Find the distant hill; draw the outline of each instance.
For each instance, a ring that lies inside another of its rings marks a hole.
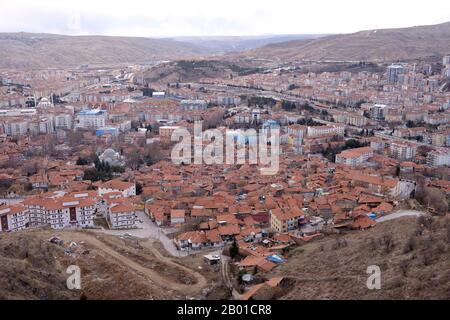
[[[0,68],[16,68],[16,69],[78,66],[83,64],[102,65],[108,65],[126,63],[144,63],[156,60],[174,59],[190,57],[197,57],[210,52],[196,45],[168,39],[159,39],[124,37],[92,36],[70,36],[46,34],[14,33],[0,33],[0,49],[1,55]]]
[[[316,39],[296,40],[279,43],[274,43],[239,54],[241,56],[271,59],[292,60],[308,59],[312,60],[367,61],[389,61],[406,60],[450,54],[450,22],[427,26],[419,26],[407,28],[371,30],[348,34],[326,36]]]
[[[219,54],[242,51],[260,47],[273,43],[277,43],[295,40],[316,39],[325,36],[320,34],[316,35],[310,34],[293,34],[291,35],[276,35],[254,36],[219,36],[197,37],[178,37],[172,38],[175,40],[190,43],[201,46],[211,51],[212,53]]]

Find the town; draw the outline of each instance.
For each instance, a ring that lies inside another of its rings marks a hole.
[[[445,56],[439,72],[433,71],[434,66],[425,64],[389,64],[383,73],[303,72],[298,67],[276,68],[249,75],[234,74],[227,79],[215,78],[200,79],[197,83],[148,83],[144,77],[146,69],[141,66],[105,70],[85,69],[1,73],[2,93],[0,97],[1,165],[0,184],[2,189],[1,232],[16,231],[48,226],[53,229],[126,230],[127,234],[145,231],[148,223],[160,229],[168,241],[163,244],[184,253],[197,254],[212,250],[218,254],[204,254],[211,265],[220,262],[223,248],[232,259],[238,253],[243,258],[235,264],[241,275],[269,272],[285,261],[284,255],[290,248],[344,229],[366,230],[395,212],[409,214],[421,211],[442,215],[448,212],[450,149],[450,95],[446,89],[450,83],[450,56]],[[254,163],[210,165],[202,163],[173,163],[170,158],[173,132],[181,128],[193,133],[197,121],[228,136],[227,128],[232,128],[235,141],[245,149],[249,139],[240,129],[280,130],[279,173],[267,176],[258,174],[259,166]],[[237,297],[248,299],[261,288],[257,285]],[[267,284],[278,286],[283,278],[276,278]],[[246,94],[235,95],[241,86]]]
[[[20,69],[0,68],[0,238],[15,235],[46,236],[45,245],[61,249],[61,265],[111,257],[137,274],[144,274],[158,289],[144,297],[156,298],[260,300],[298,297],[296,284],[309,278],[292,268],[308,245],[328,240],[333,242],[332,251],[352,246],[347,237],[360,237],[367,246],[377,247],[376,234],[388,254],[392,249],[392,231],[379,233],[377,228],[407,217],[415,217],[419,226],[403,253],[410,253],[420,237],[449,215],[450,197],[450,53],[431,59],[400,59],[376,62],[298,59],[288,60],[229,56],[170,60],[154,59],[145,63]],[[430,265],[432,260],[424,253],[424,265]],[[314,252],[325,252],[327,247],[322,244]],[[407,265],[399,263],[400,269],[407,275]],[[441,256],[448,251],[444,243]]]

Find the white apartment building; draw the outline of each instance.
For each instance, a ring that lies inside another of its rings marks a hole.
[[[207,108],[207,102],[204,100],[182,100],[180,104],[183,111],[194,110],[206,110]]]
[[[105,127],[107,119],[107,112],[104,110],[94,109],[96,110],[83,110],[76,114],[75,121],[75,128],[94,129]]]
[[[9,136],[17,136],[24,135],[28,133],[29,125],[28,121],[17,119],[13,119],[4,123],[3,126],[5,134]]]
[[[343,136],[345,132],[345,125],[335,124],[336,125],[315,126],[308,126],[307,131],[307,136],[310,137],[316,137],[324,135],[330,135],[330,134]]]
[[[28,109],[22,108],[18,108],[20,109],[0,109],[0,117],[17,117],[28,116],[32,116],[37,114],[37,110],[34,108],[26,108]]]
[[[390,147],[390,153],[393,158],[400,160],[408,160],[412,159],[416,156],[417,148],[417,147],[411,144],[400,142],[391,142]]]
[[[73,125],[73,120],[72,115],[68,114],[58,114],[54,116],[54,124],[55,128],[60,129],[72,129]]]
[[[428,153],[427,158],[427,165],[433,167],[446,166],[450,166],[450,151],[445,149],[438,149],[440,150],[435,150]]]
[[[357,115],[350,115],[350,113],[347,117],[346,122],[346,124],[353,126],[359,126],[357,127],[366,126],[368,122],[368,120],[366,117]]]
[[[96,208],[96,202],[94,199],[86,198],[64,197],[54,199],[50,198],[39,198],[26,199],[23,204],[28,208],[30,226],[39,226],[48,225],[54,229],[61,229],[69,227],[92,227]]]
[[[425,115],[424,119],[425,123],[432,125],[436,125],[447,124],[450,122],[450,114],[448,113],[436,113],[434,114],[429,114]]]
[[[55,131],[54,126],[53,118],[51,117],[47,118],[42,118],[40,119],[38,124],[39,126],[39,133],[44,134],[49,134],[54,132]]]
[[[345,164],[351,166],[358,166],[363,165],[366,161],[372,157],[373,157],[374,150],[370,147],[360,147],[362,148],[358,148],[342,151],[340,154],[336,155],[336,163],[341,164]]]
[[[26,207],[20,204],[16,204],[14,205],[4,205],[0,206],[0,231],[9,232],[22,230],[28,227],[29,223],[28,211]]]
[[[107,215],[107,219],[112,229],[127,229],[136,227],[136,217],[135,210],[132,204],[126,203],[121,202],[117,203],[112,202],[109,206],[109,209]]]

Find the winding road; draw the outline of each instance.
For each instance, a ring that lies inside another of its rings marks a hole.
[[[413,216],[418,217],[424,215],[428,214],[427,213],[419,211],[413,210],[400,210],[398,211],[393,213],[376,219],[377,224],[378,223],[392,220],[397,219],[408,216]]]

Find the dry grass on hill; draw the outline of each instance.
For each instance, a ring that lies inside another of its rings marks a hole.
[[[276,269],[273,273],[278,275],[288,276],[296,280],[293,286],[281,299],[450,299],[450,218],[440,217],[434,217],[431,222],[422,218],[403,218],[378,224],[373,229],[329,237],[300,247],[292,251],[290,257],[286,263]],[[369,265],[378,265],[381,269],[381,290],[368,290],[366,284],[368,276],[366,270]]]

